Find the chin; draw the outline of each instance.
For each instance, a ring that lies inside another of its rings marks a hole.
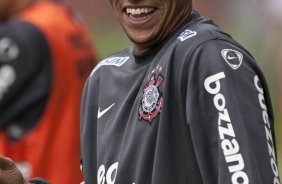
[[[141,45],[144,45],[145,46],[153,42],[155,41],[153,40],[157,39],[151,35],[146,36],[145,37],[143,33],[141,36],[139,32],[138,34],[127,34],[128,38],[135,44],[143,46]]]

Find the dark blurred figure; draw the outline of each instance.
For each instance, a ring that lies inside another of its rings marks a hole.
[[[80,170],[79,113],[81,93],[85,80],[94,66],[96,57],[88,34],[82,22],[74,12],[60,2],[36,0],[0,0],[0,19],[1,23],[0,32],[0,126],[1,130],[0,137],[0,154],[13,159],[25,178],[40,176],[55,184],[77,184],[81,182],[82,178]]]

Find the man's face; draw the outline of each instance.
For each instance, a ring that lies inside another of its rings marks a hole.
[[[188,14],[191,10],[191,0],[110,0],[113,10],[122,26],[129,38],[134,44],[134,49],[136,53],[141,53],[146,51],[150,49],[160,42],[168,36],[184,21]]]

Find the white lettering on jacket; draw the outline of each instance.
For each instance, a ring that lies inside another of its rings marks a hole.
[[[0,67],[0,102],[1,100],[6,92],[7,92],[10,86],[15,82],[16,78],[16,73],[14,69],[13,67],[12,69],[12,67],[8,65],[3,65],[5,66]]]
[[[118,168],[118,162],[117,162],[113,164],[108,168],[107,172],[105,166],[103,165],[100,166],[97,173],[97,183],[100,184],[114,184],[115,182],[116,177]]]
[[[242,155],[240,152],[240,146],[236,138],[232,123],[229,115],[228,110],[225,106],[226,106],[226,101],[224,95],[220,93],[221,89],[221,85],[220,80],[225,78],[224,72],[221,72],[206,78],[204,82],[204,86],[208,93],[214,95],[213,102],[215,107],[218,111],[218,126],[219,136],[221,140],[221,148],[223,152],[226,162],[228,166],[228,169],[231,174],[231,180],[232,184],[248,184],[249,180],[248,176],[244,170],[245,166],[244,160]]]
[[[260,81],[257,75],[254,78],[254,84],[258,92],[258,98],[259,102],[262,112],[262,117],[265,124],[265,130],[267,143],[269,155],[270,157],[270,163],[274,177],[273,180],[273,184],[280,184],[279,177],[279,173],[277,165],[277,161],[276,158],[274,145],[273,138],[271,130],[271,126],[269,121],[269,117],[267,107],[265,102],[264,91],[262,87],[260,87]]]
[[[107,58],[103,60],[100,62],[99,63],[93,70],[90,75],[91,77],[95,72],[95,71],[99,69],[102,66],[113,66],[120,67],[124,64],[129,60],[129,57],[109,57],[111,58]]]

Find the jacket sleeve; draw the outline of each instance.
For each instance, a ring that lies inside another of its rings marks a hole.
[[[42,108],[50,89],[51,77],[51,68],[50,55],[48,45],[43,35],[37,28],[30,24],[22,21],[12,21],[2,26],[0,30],[0,127],[6,126],[13,121],[17,121],[16,118],[25,119],[21,116],[29,115],[28,119],[32,119],[29,114],[41,114],[38,112],[27,112],[30,107],[38,106],[37,111],[41,111],[38,104],[42,103]]]
[[[194,146],[197,159],[204,183],[212,183],[223,184],[252,183],[261,184],[272,183],[279,184],[279,181],[273,124],[274,121],[270,99],[267,86],[264,78],[262,74],[254,60],[246,50],[236,44],[227,41],[213,40],[198,47],[191,57],[190,65],[188,69],[188,81],[186,103],[186,116],[190,127]]]

